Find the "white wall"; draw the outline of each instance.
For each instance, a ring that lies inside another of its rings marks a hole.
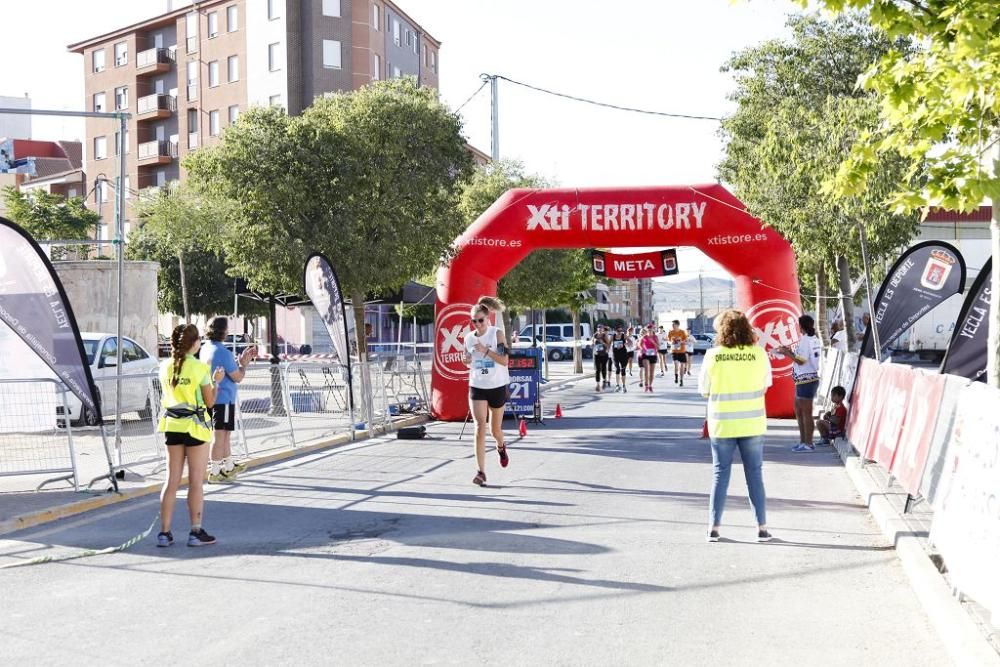
[[[247,0],[243,20],[246,27],[247,54],[245,75],[247,83],[248,105],[267,106],[272,95],[281,95],[281,105],[286,108],[288,104],[288,93],[287,32],[285,4],[284,0],[274,0],[280,16],[272,21],[268,17],[268,0]],[[269,71],[268,44],[279,42],[282,62],[279,70],[274,72]]]
[[[32,117],[25,115],[0,115],[0,138],[19,139],[30,139],[32,134]],[[27,96],[17,97],[0,96],[0,108],[31,109],[31,100]]]

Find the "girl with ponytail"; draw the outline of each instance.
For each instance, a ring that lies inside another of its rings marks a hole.
[[[507,467],[509,460],[505,445],[502,424],[504,409],[508,396],[509,374],[507,369],[508,361],[507,345],[504,334],[489,322],[490,312],[500,313],[504,308],[503,302],[493,297],[482,296],[471,309],[471,330],[464,338],[466,350],[464,361],[470,368],[470,412],[475,423],[475,451],[478,470],[472,482],[482,487],[486,485],[485,462],[485,439],[487,420],[489,421],[502,468]]]
[[[161,364],[160,379],[163,395],[162,399],[163,415],[159,421],[158,430],[164,433],[167,448],[168,476],[161,492],[160,510],[161,530],[157,537],[157,547],[169,547],[173,542],[171,527],[177,492],[183,476],[185,460],[188,466],[189,488],[187,498],[191,527],[187,542],[188,546],[201,546],[215,543],[215,538],[208,534],[202,526],[204,500],[203,487],[208,457],[208,448],[203,445],[213,436],[207,409],[215,404],[216,386],[225,373],[221,366],[212,373],[209,366],[195,358],[202,344],[197,327],[193,325],[179,325],[173,331],[171,337],[171,356]]]

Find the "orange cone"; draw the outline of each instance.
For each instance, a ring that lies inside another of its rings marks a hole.
[[[561,409],[561,405],[557,403],[554,416],[557,420],[563,417],[563,414]]]
[[[525,437],[527,434],[527,427],[526,422],[522,416],[520,421],[519,430],[519,434],[521,438]]]
[[[703,423],[702,433],[701,435],[701,439],[705,439],[709,438],[708,428],[707,424],[707,420],[706,419]]]

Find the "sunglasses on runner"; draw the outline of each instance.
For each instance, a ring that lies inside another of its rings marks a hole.
[[[487,318],[473,318],[470,320],[474,323],[480,324],[485,322]]]

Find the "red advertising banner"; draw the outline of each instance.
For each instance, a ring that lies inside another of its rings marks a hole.
[[[861,357],[851,397],[847,428],[848,438],[852,445],[863,454],[866,450],[872,423],[877,412],[878,385],[881,373],[881,367],[876,361]]]
[[[603,251],[592,251],[592,264],[595,275],[618,279],[649,278],[676,274],[679,272],[677,260],[676,249],[667,250],[636,254],[615,254]]]
[[[871,427],[865,453],[866,458],[877,462],[887,469],[889,469],[898,444],[913,385],[918,380],[917,373],[908,367],[890,364],[882,367],[878,388],[877,411]]]
[[[890,471],[907,493],[914,496],[918,495],[924,471],[933,439],[947,379],[940,375],[915,374],[909,402],[903,421],[903,427],[896,450],[890,465]]]

